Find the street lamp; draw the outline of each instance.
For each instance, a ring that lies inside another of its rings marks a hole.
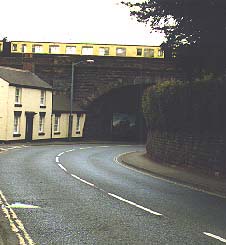
[[[72,132],[73,122],[73,118],[72,114],[73,108],[74,90],[74,76],[75,66],[76,66],[82,63],[94,63],[94,60],[90,59],[86,59],[88,60],[84,60],[74,63],[72,63],[72,71],[71,78],[70,95],[70,108],[69,121],[68,136],[68,140],[71,141],[72,139]]]

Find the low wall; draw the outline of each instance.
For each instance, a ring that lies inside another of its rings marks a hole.
[[[226,140],[225,134],[210,134],[194,135],[186,133],[181,134],[177,133],[177,134],[168,133],[164,132],[153,131],[149,132],[147,140],[147,153],[150,158],[157,162],[174,164],[179,165],[188,165],[200,168],[209,172],[213,172],[218,173],[218,171],[221,176],[226,174]]]

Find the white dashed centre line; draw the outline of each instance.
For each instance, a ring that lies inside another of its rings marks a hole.
[[[144,207],[133,202],[125,199],[121,197],[111,193],[109,193],[107,194],[117,199],[127,203],[136,207],[150,213],[158,216],[162,216],[163,215],[159,213]]]
[[[98,187],[94,184],[87,181],[74,174],[69,174],[73,177],[82,182],[103,192],[108,194],[110,196],[124,202],[136,207],[147,212],[157,216],[163,216],[162,214],[152,210],[144,207],[138,204],[131,201],[125,199],[121,197],[111,193],[109,193],[106,191]],[[74,151],[74,149],[73,149],[63,152],[59,153],[56,158],[56,162],[60,168],[66,172],[68,172],[66,168],[60,163],[59,164],[60,160],[59,157],[65,153],[68,152]],[[83,150],[92,148],[94,147],[81,147],[80,150]],[[110,147],[108,146],[97,146],[100,147]]]
[[[207,232],[204,232],[202,233],[208,236],[218,240],[224,243],[226,243],[226,239],[225,239],[221,237]]]
[[[58,166],[63,170],[66,172],[67,172],[67,170],[64,166],[59,163]]]

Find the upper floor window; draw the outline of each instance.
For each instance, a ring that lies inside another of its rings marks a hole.
[[[137,48],[137,56],[142,56],[142,48]]]
[[[59,45],[50,45],[49,48],[49,53],[59,53],[60,49]]]
[[[109,55],[109,47],[100,47],[99,50],[99,55],[104,55],[102,56]]]
[[[146,48],[144,50],[144,57],[154,57],[154,49]]]
[[[126,56],[126,48],[116,48],[116,56]]]
[[[35,53],[42,53],[43,51],[43,47],[44,46],[40,45],[33,44],[32,47],[32,52]]]
[[[21,49],[22,53],[25,53],[27,51],[27,47],[26,44],[22,44]]]
[[[21,100],[22,90],[21,88],[16,88],[15,91],[15,104],[21,104]]]
[[[13,44],[12,47],[12,51],[17,51],[17,44]]]
[[[93,47],[91,46],[83,46],[82,49],[82,55],[93,55]]]
[[[64,53],[69,54],[76,54],[76,46],[66,46],[66,52]]]
[[[46,91],[45,90],[41,90],[40,102],[40,106],[45,106],[46,102]]]

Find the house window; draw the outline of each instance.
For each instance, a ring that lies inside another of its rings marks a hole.
[[[142,48],[137,48],[137,56],[142,56]]]
[[[60,132],[60,116],[55,115],[54,122],[54,134],[56,132]]]
[[[40,101],[40,106],[45,106],[46,102],[46,91],[45,90],[41,90]]]
[[[43,51],[43,47],[44,46],[40,45],[33,44],[32,47],[32,52],[35,53],[42,53]]]
[[[76,46],[66,46],[66,54],[76,54]]]
[[[15,91],[15,104],[21,104],[21,99],[22,89],[20,88],[16,88]]]
[[[164,53],[163,50],[159,49],[161,50],[158,50],[158,56],[161,57],[165,54]]]
[[[20,119],[21,115],[17,114],[14,114],[14,127],[13,134],[19,134],[20,132]]]
[[[154,49],[145,48],[144,51],[144,57],[154,57]]]
[[[59,45],[50,45],[49,48],[49,52],[50,54],[53,53],[51,54],[56,53],[54,54],[59,53],[60,49]]]
[[[27,51],[27,47],[26,44],[22,44],[21,49],[22,53],[25,53]]]
[[[93,55],[93,47],[91,46],[83,46],[82,49],[82,55]]]
[[[40,113],[39,120],[39,135],[44,133],[44,128],[45,118],[45,114]]]
[[[126,56],[126,48],[116,48],[116,56]]]
[[[104,55],[102,56],[109,55],[109,47],[100,47],[99,50],[99,55]]]
[[[17,51],[17,44],[13,44],[12,47],[12,51]]]

